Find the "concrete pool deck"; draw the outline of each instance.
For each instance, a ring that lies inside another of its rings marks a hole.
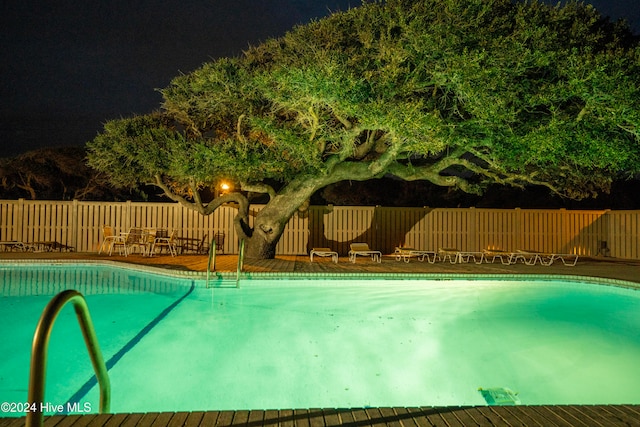
[[[363,426],[592,426],[624,426],[639,425],[640,405],[572,405],[445,407],[399,408],[307,409],[193,412],[186,413],[104,414],[57,416],[45,417],[45,426],[123,426],[128,425],[151,426],[231,426],[235,425],[256,426],[321,426],[340,425]],[[608,258],[581,258],[574,268],[558,264],[550,266],[506,265],[498,264],[454,264],[439,262],[432,264],[414,259],[407,263],[397,260],[392,256],[383,256],[381,264],[360,257],[355,264],[342,257],[336,265],[328,258],[315,258],[312,264],[307,256],[278,256],[275,260],[245,261],[243,271],[247,275],[266,276],[273,274],[311,275],[406,274],[437,274],[444,278],[467,274],[498,275],[551,275],[596,277],[640,285],[640,261]],[[0,263],[35,261],[109,261],[172,270],[178,272],[206,272],[208,259],[205,255],[158,256],[150,258],[134,255],[127,257],[90,253],[47,252],[41,253],[0,252]],[[216,271],[221,274],[235,275],[237,268],[237,255],[217,255],[216,260]],[[24,418],[0,418],[0,427],[26,425]]]

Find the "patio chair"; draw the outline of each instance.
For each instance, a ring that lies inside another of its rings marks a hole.
[[[152,248],[155,241],[156,237],[164,235],[162,233],[158,234],[158,230],[148,229],[143,231],[142,242],[142,246],[144,250],[143,255],[149,256],[149,257],[153,256]]]
[[[315,254],[315,256],[326,257],[331,257],[332,262],[337,263],[338,263],[338,253],[334,251],[333,251],[329,248],[313,248],[310,252],[310,262],[313,262],[313,258]]]
[[[142,255],[146,255],[147,251],[147,247],[146,236],[144,230],[140,228],[131,228],[129,232],[126,235],[124,243],[125,251],[125,256],[127,256],[133,252],[136,247]]]
[[[161,251],[163,248],[167,248],[172,256],[173,257],[177,255],[176,244],[176,238],[177,230],[173,230],[168,237],[156,237],[153,244],[151,249],[151,253],[155,253],[155,252],[158,247]]]
[[[113,232],[113,227],[104,225],[103,228],[103,240],[99,248],[98,255],[103,251],[107,252],[107,247],[109,255],[111,255],[115,241],[122,236],[118,236]],[[124,239],[119,239],[122,240]]]
[[[121,255],[128,256],[127,243],[129,233],[125,233],[118,235],[114,234],[113,229],[109,226],[104,226],[104,240],[99,252],[102,251],[104,246],[108,245],[109,248],[108,255],[111,256],[115,247],[118,249],[118,254]]]
[[[349,260],[355,264],[357,256],[371,256],[372,261],[380,263],[381,261],[381,252],[376,250],[371,250],[367,243],[352,243],[350,246],[350,250],[348,254]]]
[[[198,254],[202,254],[206,253],[208,249],[207,246],[207,240],[208,234],[204,234],[203,238],[201,240],[195,239],[188,239],[190,240],[183,239],[181,247],[181,253],[188,251],[193,252]]]

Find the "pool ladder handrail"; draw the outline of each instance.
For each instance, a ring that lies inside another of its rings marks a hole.
[[[236,287],[239,287],[239,283],[244,261],[244,256],[245,240],[241,238],[239,246],[239,251],[237,268]]]
[[[69,302],[73,303],[76,314],[98,383],[100,391],[100,402],[99,413],[105,413],[110,411],[110,382],[107,369],[97,338],[86,301],[82,294],[74,290],[65,290],[54,297],[45,308],[41,316],[35,331],[32,346],[28,395],[28,403],[34,406],[35,411],[28,411],[26,418],[26,427],[42,426],[44,422],[42,408],[44,400],[48,344],[53,324],[62,308]]]
[[[216,255],[216,241],[217,240],[213,239],[210,246],[209,253],[207,269],[206,282],[206,289],[207,287],[208,289],[209,285],[210,274],[212,270],[215,271]]]

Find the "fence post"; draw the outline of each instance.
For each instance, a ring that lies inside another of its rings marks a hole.
[[[515,216],[514,221],[516,246],[515,249],[523,247],[523,242],[522,219],[523,211],[519,208],[515,208]]]
[[[17,215],[13,218],[17,218],[18,222],[14,229],[17,229],[17,236],[13,239],[20,241],[25,241],[24,236],[23,224],[25,223],[24,212],[24,199],[20,198],[18,201],[18,210]]]
[[[130,230],[132,221],[131,218],[131,211],[132,213],[131,204],[132,204],[131,200],[127,200],[125,204],[125,208],[124,217],[125,222],[124,226],[125,226],[124,230],[127,232]]]
[[[470,207],[467,212],[468,218],[467,217],[468,230],[467,243],[468,247],[465,250],[471,251],[475,251],[479,249],[477,245],[478,240],[477,213],[475,207]]]
[[[620,255],[616,249],[618,248],[618,244],[614,245],[612,239],[615,233],[612,229],[613,225],[611,214],[611,209],[606,209],[603,217],[606,222],[605,227],[602,228],[605,230],[602,240],[598,242],[598,246],[596,255],[601,255],[606,256],[617,257]],[[604,241],[606,246],[603,246],[603,242]]]
[[[80,246],[78,239],[78,230],[79,226],[78,221],[79,221],[78,208],[78,200],[74,198],[72,206],[71,234],[71,240],[72,244],[70,245],[79,250]]]

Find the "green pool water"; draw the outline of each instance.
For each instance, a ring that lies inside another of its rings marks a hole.
[[[0,305],[0,402],[26,402],[31,338],[42,309],[56,292],[75,287],[85,294],[109,370],[112,390],[112,412],[130,412],[387,406],[487,405],[487,390],[510,390],[521,404],[593,404],[640,403],[640,295],[637,290],[572,281],[494,280],[243,280],[241,288],[205,288],[202,282],[95,265],[69,266],[0,267],[2,282]],[[58,318],[51,337],[47,375],[46,402],[98,409],[98,390],[72,307],[66,307]]]

